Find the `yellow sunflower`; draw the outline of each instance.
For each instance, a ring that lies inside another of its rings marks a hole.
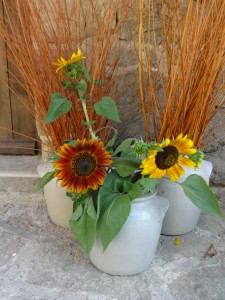
[[[150,154],[147,158],[142,161],[140,168],[143,168],[142,175],[147,175],[151,178],[162,178],[165,174],[171,179],[169,180],[175,181],[179,179],[180,175],[184,175],[185,172],[182,166],[189,168],[195,166],[194,162],[186,156],[193,154],[197,151],[193,147],[193,141],[182,134],[179,134],[175,140],[171,140],[167,138],[164,143],[159,145],[159,146],[163,148],[164,152],[159,152],[156,150],[151,150]]]
[[[69,144],[65,144],[61,146],[58,153],[59,159],[54,162],[54,166],[57,171],[54,176],[61,180],[61,186],[65,186],[67,190],[74,192],[85,193],[89,187],[90,189],[97,190],[99,185],[103,185],[106,175],[105,167],[109,167],[112,162],[110,153],[105,150],[102,142],[93,139],[89,140],[84,139],[82,140],[77,140],[75,147]]]
[[[78,48],[77,54],[75,53],[72,54],[70,59],[69,60],[65,60],[62,56],[61,58],[56,61],[58,62],[53,62],[54,65],[58,66],[57,70],[55,71],[57,72],[62,69],[68,66],[69,65],[74,63],[82,59],[86,58],[82,53],[80,49]]]

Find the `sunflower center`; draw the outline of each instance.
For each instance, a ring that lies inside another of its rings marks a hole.
[[[163,148],[164,152],[158,152],[155,159],[156,164],[158,168],[163,170],[171,167],[176,163],[178,159],[179,153],[176,147],[172,146],[168,146]]]
[[[78,176],[85,177],[90,175],[95,171],[97,164],[95,157],[90,153],[88,152],[82,152],[75,157],[72,163],[73,172],[78,174]]]

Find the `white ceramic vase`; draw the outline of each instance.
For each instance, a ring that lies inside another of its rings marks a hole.
[[[161,234],[168,235],[180,235],[188,233],[192,231],[196,226],[198,222],[200,216],[201,210],[193,204],[191,200],[184,194],[182,187],[178,184],[167,179],[163,178],[160,182],[158,187],[158,191],[159,195],[166,197],[169,201],[169,207],[164,218],[163,223]],[[209,185],[209,178],[211,174],[212,170],[212,165],[210,162],[203,160],[202,163],[198,169],[190,168],[185,168],[185,175],[180,177],[179,182],[183,182],[189,175],[194,174],[200,175]]]
[[[44,195],[46,202],[47,206],[48,214],[52,222],[57,225],[64,228],[70,228],[69,221],[72,215],[73,211],[73,202],[70,198],[66,196],[66,189],[60,186],[60,185],[55,178],[48,183],[44,186]],[[50,164],[44,163],[46,164],[40,164],[37,169],[38,172],[41,177],[45,174],[50,171],[52,171],[52,164],[48,163]]]
[[[137,274],[147,269],[153,260],[157,247],[160,235],[162,225],[162,221],[169,204],[168,200],[155,194],[147,194],[132,201],[131,212],[127,220],[119,233],[112,241],[104,252],[102,246],[100,239],[96,240],[91,252],[90,255],[91,262],[100,270],[111,275],[132,275]]]

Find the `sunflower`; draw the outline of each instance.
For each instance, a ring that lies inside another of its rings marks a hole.
[[[196,153],[196,149],[193,148],[193,144],[192,140],[187,138],[187,135],[183,137],[183,134],[179,134],[175,140],[171,140],[167,138],[164,143],[159,145],[163,149],[162,153],[156,150],[151,150],[150,154],[147,158],[142,161],[140,168],[143,168],[142,175],[149,175],[150,178],[162,178],[165,174],[173,181],[179,180],[180,175],[186,174],[182,166],[189,168],[195,166],[195,162],[194,162],[186,156]]]
[[[58,66],[57,70],[55,71],[57,72],[62,69],[68,66],[69,65],[74,63],[82,59],[86,58],[82,53],[80,49],[78,48],[77,54],[75,53],[72,54],[70,59],[69,60],[65,60],[65,59],[61,57],[57,62],[53,62],[54,65]]]
[[[77,139],[75,147],[69,144],[65,144],[61,146],[57,154],[60,158],[53,163],[57,172],[53,175],[61,181],[61,186],[65,186],[67,190],[74,192],[81,193],[85,193],[89,187],[94,190],[97,190],[99,185],[103,184],[106,177],[106,172],[104,169],[105,167],[109,167],[112,162],[110,153],[105,150],[102,141],[92,140],[94,139],[88,140],[85,139],[81,140]]]

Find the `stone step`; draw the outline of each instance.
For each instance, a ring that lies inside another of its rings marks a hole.
[[[40,177],[39,176],[37,170],[38,165],[43,162],[39,156],[28,156],[0,155],[0,201],[5,203],[6,202],[27,203],[36,204],[44,201],[43,195],[43,191],[35,192],[35,187]]]

